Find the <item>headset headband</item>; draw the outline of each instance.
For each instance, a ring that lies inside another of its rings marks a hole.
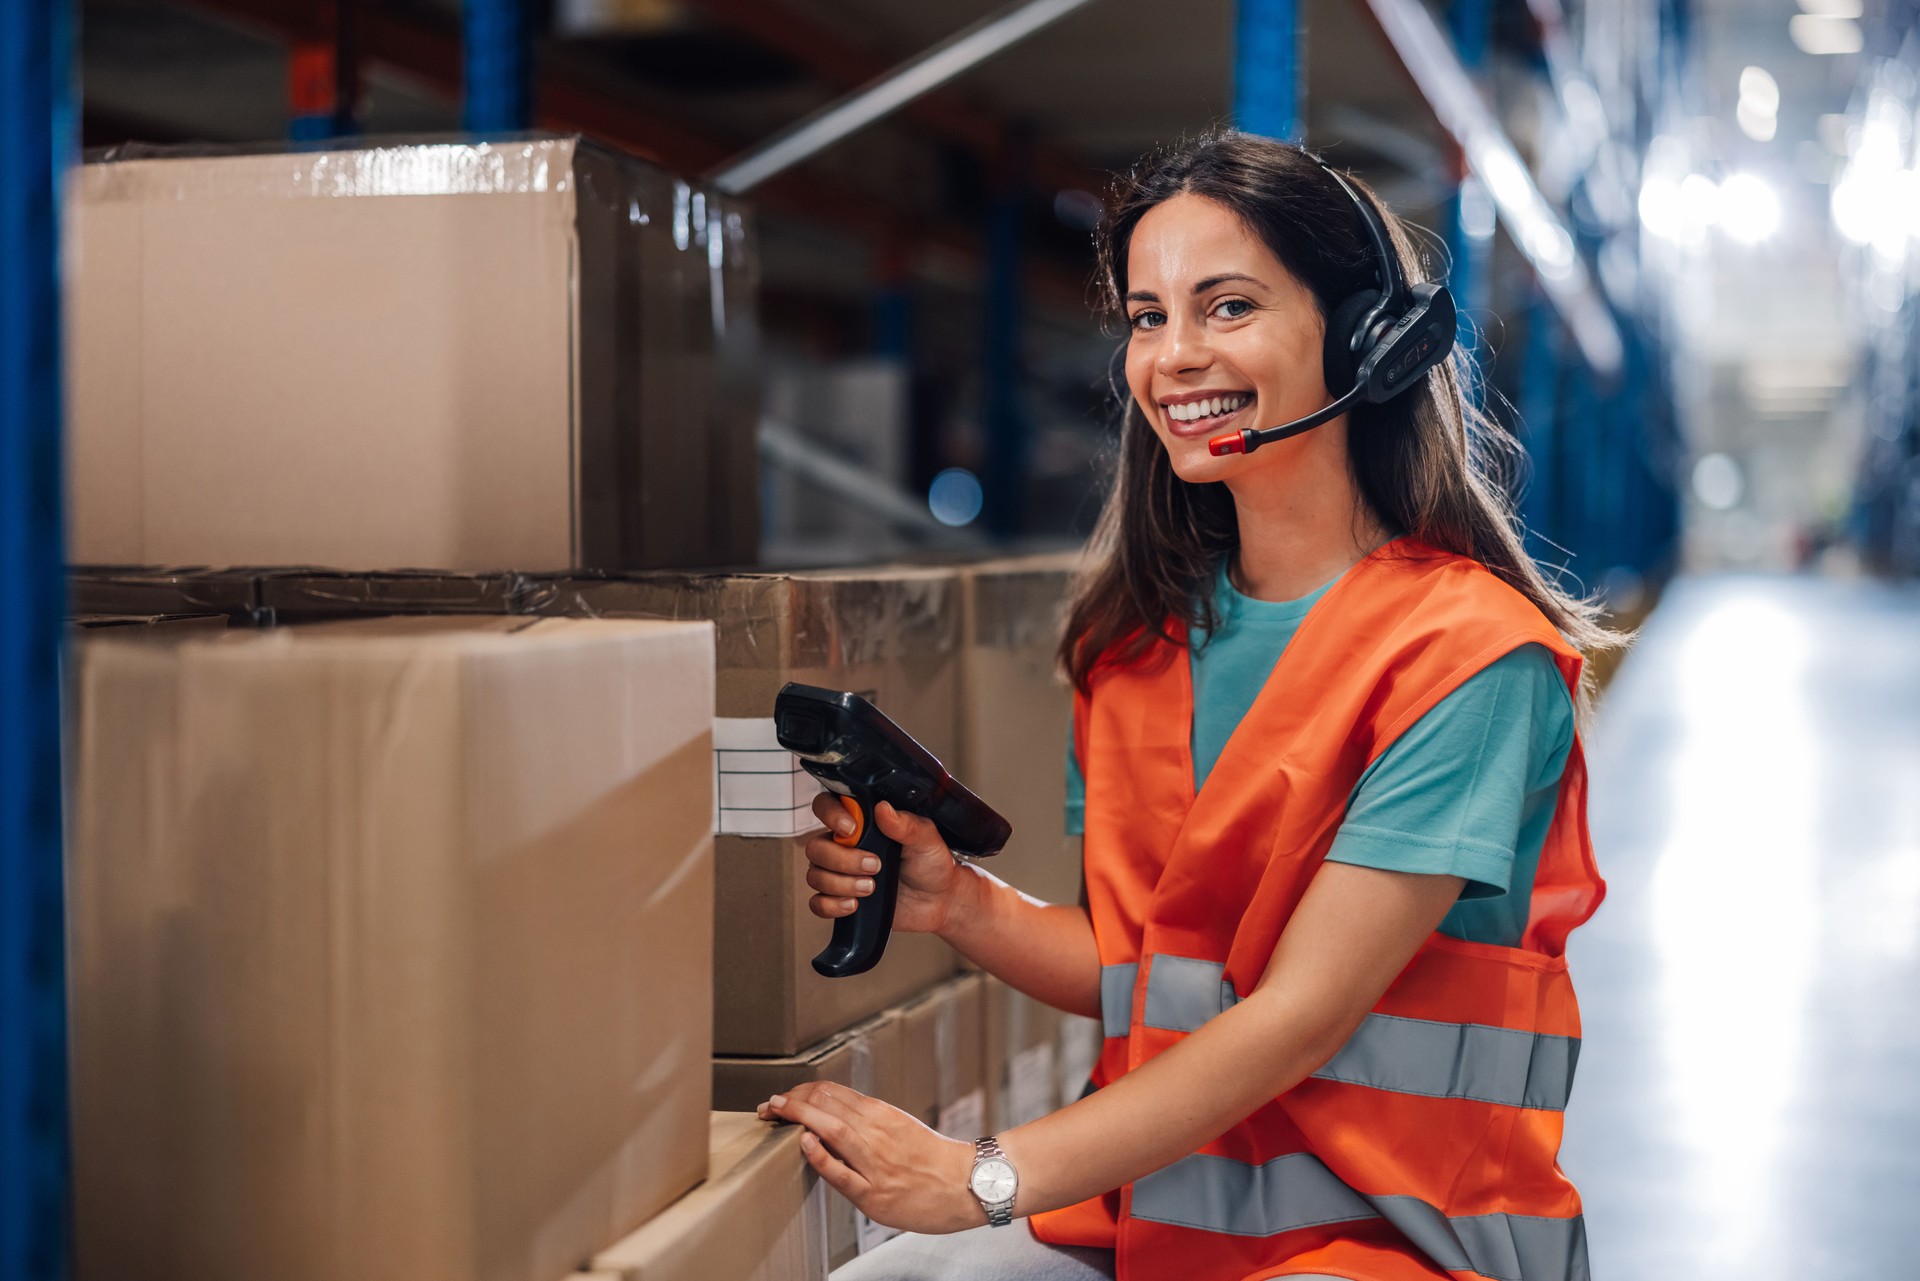
[[[1406,302],[1408,291],[1397,255],[1392,250],[1390,238],[1383,223],[1374,207],[1360,196],[1342,175],[1317,156],[1307,153],[1340,188],[1346,194],[1357,210],[1373,251],[1376,279],[1384,296],[1381,302],[1390,307],[1396,307]]]

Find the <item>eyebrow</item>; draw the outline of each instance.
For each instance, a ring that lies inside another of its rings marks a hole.
[[[1196,296],[1206,293],[1224,283],[1242,281],[1264,287],[1264,283],[1256,278],[1242,273],[1226,273],[1205,278],[1194,285],[1191,293]],[[1158,295],[1150,291],[1138,290],[1129,292],[1124,301],[1155,303],[1160,301]]]

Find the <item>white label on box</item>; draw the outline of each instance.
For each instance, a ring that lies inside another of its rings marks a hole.
[[[936,1129],[948,1137],[970,1142],[987,1134],[984,1090],[974,1089],[939,1110]]]
[[[899,1230],[873,1221],[863,1213],[856,1211],[859,1252],[863,1254],[899,1234]]]
[[[779,745],[773,718],[715,718],[713,722],[715,833],[751,836],[796,836],[819,827],[811,809],[811,798],[822,789],[791,754]]]
[[[1056,1091],[1054,1045],[1048,1042],[1031,1047],[1016,1054],[1009,1065],[1007,1097],[1008,1125],[1014,1127],[1026,1124],[1054,1111]]]

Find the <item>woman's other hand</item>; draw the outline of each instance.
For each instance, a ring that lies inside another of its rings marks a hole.
[[[887,1226],[924,1234],[949,1233],[985,1224],[985,1213],[968,1187],[975,1153],[971,1143],[945,1137],[904,1111],[839,1084],[807,1082],[771,1099],[756,1110],[762,1120],[795,1122],[805,1127],[801,1149],[818,1175],[868,1217]]]
[[[971,878],[940,836],[937,827],[925,817],[902,813],[883,800],[871,816],[882,832],[902,845],[900,884],[893,925],[895,931],[938,933],[948,926],[956,895]],[[872,894],[880,866],[878,857],[865,850],[836,844],[832,834],[852,835],[855,820],[836,794],[822,791],[812,802],[813,813],[830,831],[811,838],[805,846],[808,884],[815,892],[809,904],[814,915],[832,920],[853,914],[858,899]]]

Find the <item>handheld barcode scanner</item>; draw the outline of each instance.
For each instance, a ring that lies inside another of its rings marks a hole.
[[[901,848],[873,819],[874,807],[883,799],[901,811],[928,816],[953,852],[977,858],[997,853],[1011,836],[1011,824],[950,775],[936,758],[862,696],[789,682],[776,696],[775,727],[780,745],[797,756],[805,769],[840,798],[855,820],[853,834],[833,837],[838,843],[872,852],[882,862],[872,894],[858,901],[855,913],[835,920],[831,944],[811,962],[816,971],[829,978],[861,974],[880,962],[891,931],[898,889]]]

